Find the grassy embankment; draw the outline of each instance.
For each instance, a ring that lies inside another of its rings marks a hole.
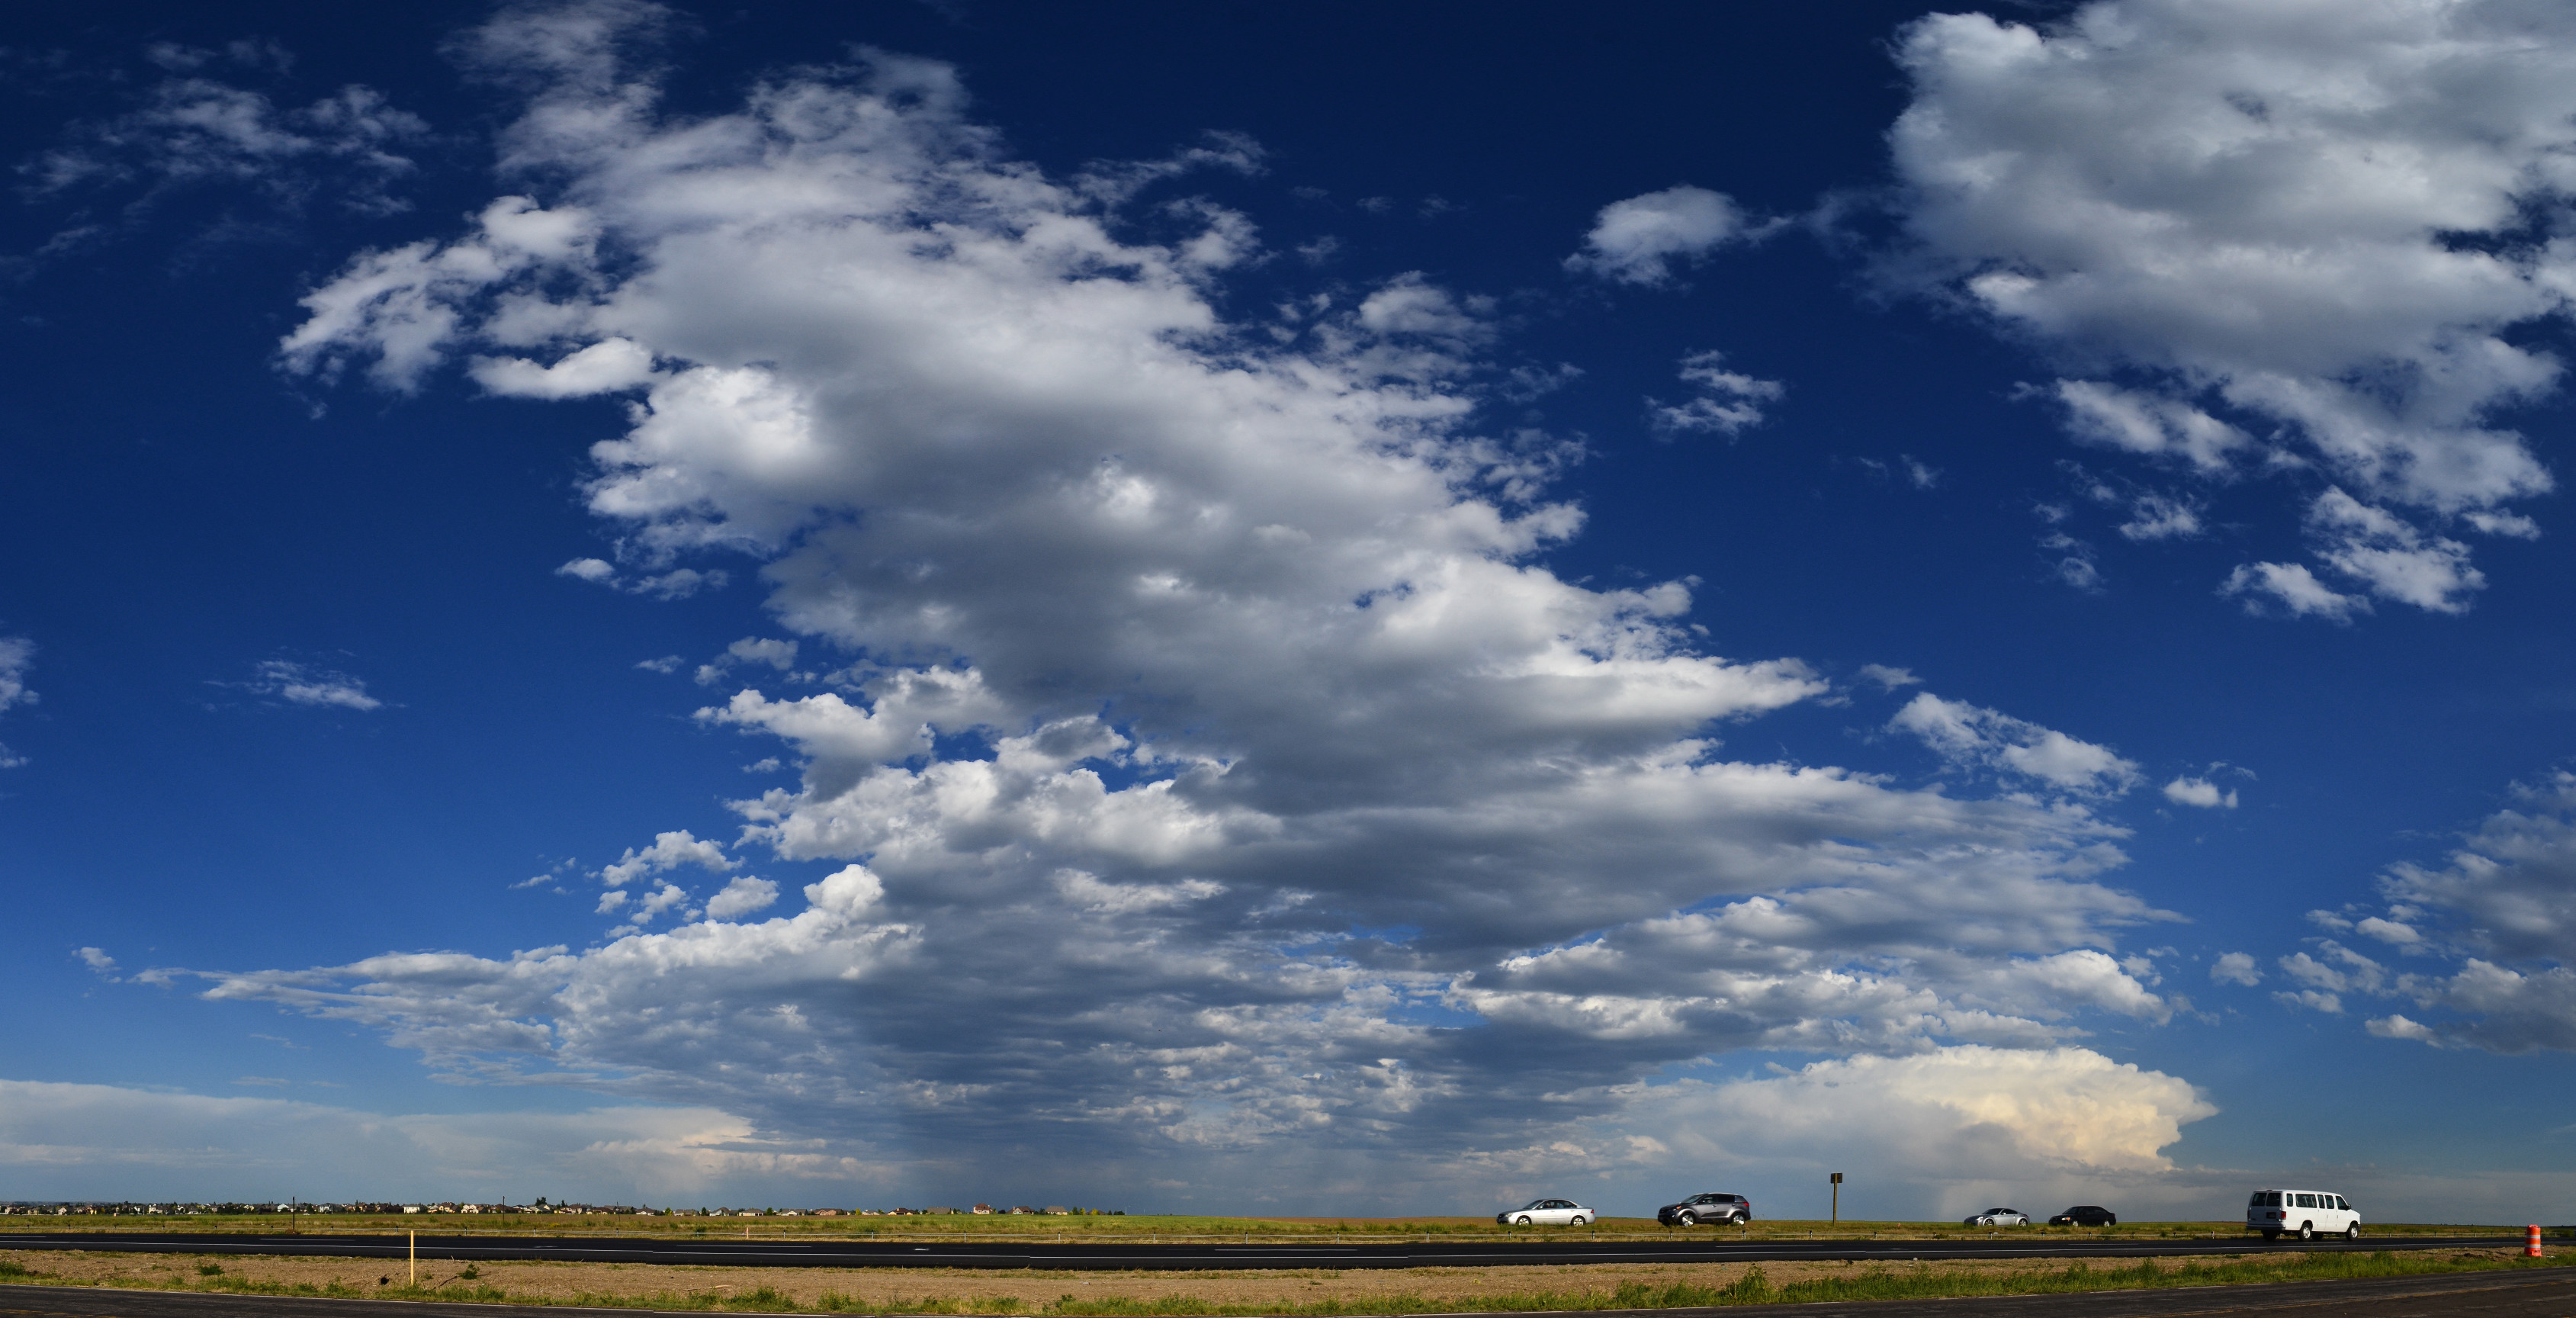
[[[119,1281],[112,1284],[169,1290],[731,1312],[882,1312],[1130,1318],[1274,1314],[1332,1318],[1337,1315],[1633,1309],[2082,1292],[2223,1284],[2413,1276],[2567,1266],[2566,1259],[2528,1260],[2494,1254],[2406,1254],[2381,1251],[2092,1268],[2081,1262],[2062,1268],[1973,1271],[1922,1264],[1899,1268],[1880,1267],[1780,1284],[1770,1282],[1757,1264],[1723,1285],[1680,1282],[1449,1296],[1383,1290],[1350,1298],[1327,1293],[1302,1302],[1241,1304],[1206,1295],[1170,1292],[1147,1300],[1103,1292],[1036,1302],[1008,1295],[963,1299],[935,1294],[856,1297],[828,1290],[801,1300],[766,1284],[737,1292],[656,1290],[642,1293],[526,1294],[479,1282],[473,1267],[438,1287],[360,1287],[338,1282],[283,1284],[230,1275],[219,1261],[196,1264],[194,1271],[154,1282]],[[67,1280],[7,1259],[0,1259],[0,1281],[41,1282]],[[1340,1274],[1314,1273],[1317,1285]]]

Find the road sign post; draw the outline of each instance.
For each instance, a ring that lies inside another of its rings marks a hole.
[[[1831,1222],[1838,1226],[1839,1216],[1839,1188],[1844,1178],[1843,1172],[1832,1172],[1829,1179],[1832,1195]]]

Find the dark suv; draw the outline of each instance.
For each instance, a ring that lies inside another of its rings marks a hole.
[[[2068,1225],[2094,1227],[2116,1225],[2117,1215],[2100,1206],[2080,1205],[2071,1207],[2064,1212],[2050,1219],[2050,1225]]]
[[[1656,1220],[1665,1225],[1693,1226],[1705,1222],[1742,1225],[1749,1224],[1752,1214],[1750,1201],[1738,1195],[1722,1193],[1702,1193],[1679,1203],[1659,1208]]]

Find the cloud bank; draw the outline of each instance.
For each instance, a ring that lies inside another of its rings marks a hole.
[[[2505,1052],[2576,1051],[2576,774],[2562,773],[2515,790],[2515,804],[2488,817],[2439,868],[2401,862],[2380,880],[2380,908],[2311,913],[2312,920],[2337,934],[2379,945],[2369,955],[2334,938],[2317,938],[2318,950],[2283,959],[2283,969],[2310,987],[2293,996],[2301,1006],[2340,1012],[2347,997],[2407,1000],[2422,1020],[2398,1012],[2366,1021],[2369,1032],[2384,1037]],[[2440,970],[2404,970],[2408,958],[2440,958]]]
[[[461,377],[494,396],[626,399],[628,429],[592,449],[586,497],[618,549],[560,570],[604,584],[752,558],[786,640],[747,639],[701,671],[734,690],[697,712],[703,727],[794,756],[801,781],[733,803],[744,827],[729,848],[673,830],[619,860],[601,914],[682,912],[673,928],[621,925],[592,949],[389,955],[336,967],[212,973],[213,993],[370,1025],[460,1080],[571,1085],[740,1117],[764,1136],[904,1166],[999,1167],[1052,1184],[1243,1184],[1245,1158],[1277,1193],[1317,1191],[1407,1164],[1411,1196],[1624,1166],[1695,1121],[1671,1081],[1733,1049],[1823,1055],[1850,1103],[1885,1102],[2063,1167],[2146,1168],[2202,1108],[2179,1079],[2119,1066],[2082,1046],[2089,1020],[2158,1023],[2172,1010],[2114,950],[2124,928],[2168,917],[2104,882],[2122,832],[2088,805],[2136,778],[2115,752],[1987,710],[1918,698],[1913,729],[2015,782],[2010,794],[1966,798],[1831,768],[1728,758],[1727,728],[1830,692],[1803,662],[1708,653],[1684,582],[1600,590],[1555,576],[1543,555],[1582,530],[1583,511],[1548,493],[1571,445],[1481,423],[1509,380],[1488,359],[1490,303],[1413,276],[1245,320],[1217,309],[1227,272],[1262,252],[1251,221],[1208,204],[1123,209],[1172,170],[1119,190],[1055,180],[1005,154],[947,66],[890,55],[765,82],[729,114],[669,114],[619,53],[663,21],[651,6],[599,3],[506,13],[461,45],[529,99],[500,142],[506,188],[464,232],[361,255],[305,299],[307,319],[280,344],[285,370],[407,393]],[[838,867],[792,901],[725,851]],[[1709,358],[1694,383],[1744,402],[1775,396]],[[2068,1102],[2126,1114],[2079,1139],[2059,1138]],[[1647,227],[1623,252],[1679,254],[1690,234]]]
[[[2211,482],[2285,472],[2315,491],[2303,528],[2311,561],[2245,563],[2224,584],[2251,608],[2344,621],[2376,600],[2456,614],[2483,584],[2460,534],[2531,536],[2535,524],[2505,505],[2550,491],[2555,481],[2522,437],[2497,418],[2556,390],[2562,363],[2519,331],[2564,316],[2576,276],[2566,205],[2576,178],[2576,16],[2542,5],[2411,0],[2357,8],[2318,0],[2099,0],[2042,29],[1974,14],[1932,15],[1905,29],[1897,51],[1915,95],[1889,136],[1911,245],[1902,272],[2049,351],[2075,372],[2040,389],[2079,440],[2164,466],[2176,479]]]

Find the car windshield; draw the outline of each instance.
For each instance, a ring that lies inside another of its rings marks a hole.
[[[1541,1200],[1535,1200],[1523,1206],[1523,1210],[1540,1209],[1550,1206],[1549,1201],[1543,1199]]]

